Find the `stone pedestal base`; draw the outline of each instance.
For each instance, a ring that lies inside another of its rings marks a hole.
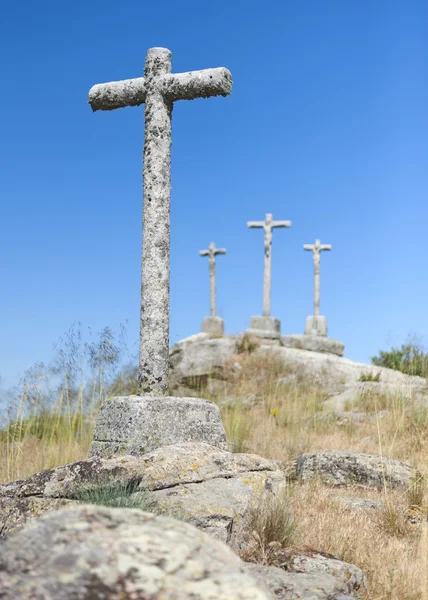
[[[202,323],[201,332],[209,334],[211,336],[218,337],[222,337],[224,334],[224,321],[222,318],[215,316],[217,317],[208,317],[204,318]]]
[[[93,440],[88,456],[110,457],[114,455],[129,455],[140,456],[157,448],[184,442],[204,442],[225,450],[229,449],[218,407],[212,402],[200,398],[133,396],[113,397],[104,401],[97,418]]]
[[[305,335],[327,336],[328,331],[327,324],[327,320],[325,316],[308,316],[306,320],[305,327],[304,331]]]
[[[343,356],[344,352],[344,344],[339,341],[323,336],[291,334],[292,335],[287,335],[281,336],[281,341],[284,346],[298,349],[324,353],[330,353],[339,356]]]
[[[280,320],[274,317],[266,316],[253,316],[250,320],[250,328],[246,330],[247,334],[266,340],[280,340]]]

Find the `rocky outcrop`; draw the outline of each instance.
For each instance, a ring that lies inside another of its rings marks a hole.
[[[11,535],[0,545],[0,583],[1,597],[5,600],[33,600],[37,598],[54,598],[58,600],[117,600],[122,597],[137,600],[186,600],[190,598],[198,600],[267,600],[272,597],[251,576],[238,557],[223,544],[183,522],[131,509],[115,509],[84,505],[79,507],[64,509],[42,518]]]
[[[378,381],[368,383],[376,384],[378,390],[389,390],[392,386],[394,390],[409,394],[417,393],[426,395],[428,401],[428,385],[426,380],[420,377],[409,376],[398,371],[355,362],[345,358],[329,354],[283,347],[262,347],[255,350],[256,353],[263,354],[269,353],[272,358],[283,361],[290,373],[295,374],[303,381],[315,384],[329,394],[338,393],[356,385],[360,387],[361,377],[377,377]],[[287,385],[290,380],[284,380]]]
[[[316,387],[328,400],[326,405],[329,409],[343,411],[363,394],[393,394],[404,399],[411,399],[428,404],[428,384],[425,379],[407,375],[395,370],[355,362],[313,346],[311,350],[264,344],[247,344],[248,348],[256,355],[266,356],[283,363],[286,375],[277,381],[278,387],[301,383]],[[171,378],[171,394],[184,396],[195,394],[203,390],[220,397],[234,395],[233,381],[239,373],[239,362],[237,358],[239,351],[245,349],[244,338],[240,336],[230,336],[219,338],[211,338],[207,333],[201,333],[182,340],[170,349]],[[373,378],[377,381],[360,381],[365,378]],[[335,352],[340,353],[340,347],[332,348]]]
[[[186,443],[157,449],[141,457],[125,456],[109,458],[94,457],[39,473],[27,479],[0,486],[0,514],[8,516],[3,525],[11,529],[21,525],[28,519],[51,510],[53,500],[70,500],[81,497],[81,491],[97,486],[115,485],[119,491],[127,488],[131,498],[138,500],[138,494],[149,493],[159,512],[171,514],[188,521],[235,547],[240,547],[243,522],[249,505],[265,492],[276,493],[285,483],[285,477],[278,462],[247,454],[233,454],[202,443]],[[37,500],[38,509],[35,515],[20,508]]]
[[[215,393],[215,382],[222,382],[230,373],[226,373],[226,368],[232,356],[237,353],[240,339],[232,336],[211,339],[207,333],[200,333],[180,341],[170,349],[170,388],[173,393],[185,391],[189,389],[200,390],[211,386]]]
[[[408,486],[415,471],[410,466],[395,460],[385,458],[375,455],[370,455],[340,451],[328,451],[324,452],[304,454],[287,464],[287,476],[292,479],[298,479],[304,482],[317,478],[323,483],[330,486],[354,485],[381,489],[386,485],[393,488]]]
[[[348,595],[349,586],[343,581],[327,573],[297,573],[289,572],[279,568],[254,564],[248,566],[249,573],[261,584],[265,585],[270,591],[273,597],[278,600],[351,600],[359,595]]]
[[[316,352],[333,354],[339,356],[343,356],[344,352],[344,344],[337,340],[325,336],[313,335],[288,334],[281,336],[281,341],[284,347],[288,347]]]

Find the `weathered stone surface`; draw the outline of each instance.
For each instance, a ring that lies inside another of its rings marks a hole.
[[[367,579],[362,570],[354,565],[341,561],[329,556],[328,557],[316,552],[311,552],[304,555],[298,555],[293,558],[289,567],[293,572],[298,573],[328,574],[334,577],[341,587],[341,591],[351,594],[353,596],[362,596],[367,590]]]
[[[241,526],[250,502],[256,501],[260,494],[266,491],[277,492],[285,483],[285,474],[279,469],[280,463],[249,454],[233,454],[203,443],[188,443],[157,449],[143,456],[118,456],[108,459],[96,456],[47,471],[43,471],[27,479],[0,486],[0,504],[8,505],[14,518],[9,523],[12,528],[35,515],[20,512],[21,500],[63,498],[73,498],[77,490],[113,482],[118,485],[132,484],[136,494],[147,490],[153,493],[153,497],[162,510],[189,520],[200,528],[238,548],[240,544]]]
[[[338,340],[318,335],[287,334],[281,336],[281,341],[283,346],[287,347],[315,352],[328,353],[343,357],[344,351],[344,344]]]
[[[38,497],[36,496],[26,497],[0,496],[0,539],[23,525],[27,522],[40,517],[47,513],[64,507],[70,505],[76,505],[74,501],[61,498]]]
[[[379,389],[386,388],[391,385],[404,394],[411,394],[415,393],[428,395],[428,385],[426,380],[420,377],[413,377],[392,369],[373,367],[375,366],[355,362],[348,359],[331,354],[314,352],[283,347],[262,347],[255,349],[255,354],[268,355],[283,361],[291,373],[295,373],[299,379],[309,384],[315,384],[330,394],[342,392],[355,384],[363,383],[358,380],[363,375],[375,375],[380,372]]]
[[[131,598],[135,600],[209,600],[268,600],[269,596],[246,571],[243,564],[235,554],[224,545],[185,523],[131,509],[114,509],[83,505],[76,508],[65,509],[47,516],[11,535],[0,546],[0,586],[2,598],[6,600],[34,600],[38,598],[54,598],[58,600],[83,600]]]
[[[209,380],[224,380],[226,367],[231,358],[238,352],[239,339],[235,337],[227,337],[210,340],[208,334],[202,333],[197,336],[192,336],[178,343],[171,348],[170,355],[171,372],[170,387],[173,390],[179,386],[187,386],[193,388],[205,388]],[[200,336],[204,336],[203,340]]]
[[[306,318],[304,330],[304,334],[308,336],[313,336],[320,337],[318,336],[326,337],[328,333],[328,329],[327,320],[325,316],[317,315],[311,315]]]
[[[98,416],[89,455],[98,455],[107,457],[115,455],[142,455],[156,448],[183,442],[197,442],[202,441],[224,449],[228,448],[223,425],[217,405],[212,402],[197,398],[155,397],[128,396],[109,398],[102,403]]]
[[[201,331],[208,334],[210,336],[216,337],[220,337],[224,335],[224,320],[217,316],[211,316],[209,317],[205,317],[202,322]]]
[[[248,334],[263,338],[271,338],[275,339],[279,337],[281,330],[281,321],[274,317],[258,316],[260,317],[251,317],[250,322],[250,328],[246,330]]]
[[[354,485],[377,488],[383,488],[385,484],[394,488],[408,486],[411,478],[416,471],[409,466],[396,460],[384,458],[379,456],[354,453],[342,451],[328,451],[317,453],[307,453],[290,462],[287,471],[289,477],[301,480],[305,482],[318,477],[324,483],[331,486]]]
[[[260,584],[264,584],[270,591],[273,597],[278,600],[340,600],[350,600],[357,596],[342,596],[347,593],[347,587],[344,583],[327,573],[296,573],[288,572],[280,568],[252,564],[248,564],[247,568],[249,572]]]

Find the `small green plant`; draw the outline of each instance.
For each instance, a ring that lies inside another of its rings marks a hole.
[[[121,483],[110,483],[95,485],[91,485],[77,488],[71,492],[68,497],[74,500],[85,503],[111,507],[130,508],[138,509],[149,512],[159,512],[156,501],[152,493],[144,490],[138,490],[137,485],[133,482],[125,482]]]
[[[380,370],[377,374],[372,372],[368,373],[362,373],[360,376],[359,381],[362,382],[379,382],[380,380],[381,373]]]
[[[247,528],[250,535],[250,542],[245,551],[245,560],[251,560],[265,565],[274,564],[277,554],[292,547],[295,535],[295,528],[294,515],[290,507],[288,490],[284,488],[276,494],[269,492],[262,494],[258,502],[251,505],[248,512]]]

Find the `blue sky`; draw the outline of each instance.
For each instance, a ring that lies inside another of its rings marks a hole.
[[[36,360],[50,360],[53,344],[76,320],[96,330],[128,320],[130,338],[137,340],[139,323],[143,118],[143,107],[93,114],[87,104],[87,92],[94,83],[141,76],[147,47],[164,46],[173,50],[173,72],[221,66],[230,68],[235,83],[231,97],[175,103],[173,119],[172,184],[171,343],[198,331],[209,307],[208,264],[198,253],[212,241],[228,250],[218,261],[218,313],[225,318],[227,332],[243,331],[262,308],[263,249],[262,232],[247,229],[246,220],[261,220],[268,211],[277,219],[291,219],[293,228],[274,231],[272,314],[281,319],[283,333],[302,333],[306,316],[312,312],[313,262],[301,246],[316,239],[333,244],[333,252],[323,254],[321,265],[321,310],[328,318],[330,335],[346,343],[346,357],[365,362],[381,348],[400,343],[412,332],[426,337],[428,282],[426,253],[428,169],[428,4],[421,1],[324,0],[226,1],[139,2],[28,0],[4,3],[0,25],[1,54],[0,179],[0,373],[9,384]]]

